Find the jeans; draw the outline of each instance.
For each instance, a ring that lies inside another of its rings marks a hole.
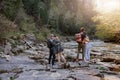
[[[54,65],[55,59],[55,52],[54,54],[53,49],[50,48],[50,50],[49,54],[50,52],[49,57],[49,64],[51,64],[51,59],[52,61],[52,65]]]

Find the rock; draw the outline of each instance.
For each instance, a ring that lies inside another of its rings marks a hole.
[[[113,71],[120,72],[120,66],[111,66],[113,67],[107,67],[111,70],[109,71]]]
[[[104,70],[105,71],[101,71],[99,72],[104,74],[105,73],[111,75],[116,75],[120,74],[114,71]]]
[[[53,73],[52,72],[50,76],[54,78],[60,77],[62,75],[60,73],[56,72]]]
[[[0,70],[0,74],[6,73],[10,72],[7,70]]]
[[[38,54],[38,52],[37,51],[29,50],[25,50],[24,53],[31,54]]]
[[[105,74],[104,76],[104,80],[120,80],[120,77],[115,75],[111,75]]]
[[[44,59],[39,59],[34,61],[36,61],[36,62],[41,64],[44,65],[48,64],[48,60]]]
[[[22,53],[25,49],[26,48],[22,45],[18,46],[17,44],[17,47],[13,48],[12,51],[14,54]]]
[[[67,77],[68,79],[73,80],[77,80],[77,78],[73,75],[71,75]]]
[[[41,43],[42,44],[39,44],[40,47],[44,47],[45,45]]]
[[[16,74],[21,73],[23,72],[23,69],[21,68],[15,68],[13,69],[9,72],[18,73]]]
[[[76,54],[75,50],[71,49],[64,49],[63,53],[64,53],[65,58],[69,61],[75,61],[76,60],[77,52]],[[79,56],[81,59],[81,54]]]
[[[34,34],[27,34],[26,37],[27,39],[32,41],[36,41],[36,38]]]
[[[97,76],[101,78],[104,78],[104,74],[103,73],[99,73],[94,75],[95,76]]]
[[[44,57],[44,55],[42,54],[38,54],[36,55],[32,55],[28,57],[35,60],[43,59]]]
[[[101,56],[103,54],[100,52],[91,52],[90,55],[97,56]]]
[[[117,64],[120,64],[120,59],[116,59],[114,62]]]
[[[119,54],[116,54],[112,53],[110,54],[105,54],[103,57],[102,61],[105,62],[114,62],[115,60],[119,60],[120,56]]]
[[[106,57],[107,58],[104,58],[103,57],[102,62],[114,62],[115,59],[114,58],[110,58]]]
[[[70,64],[68,63],[63,63],[59,65],[61,69],[69,69],[70,68]]]
[[[46,47],[48,46],[43,46],[45,47],[40,47],[42,48],[39,50],[44,51],[48,52],[50,50]]]
[[[70,41],[72,42],[67,42],[63,44],[63,47],[69,49],[77,48],[78,47],[78,43],[74,41]]]
[[[7,54],[12,55],[11,48],[12,50],[11,44],[8,42],[7,42],[4,49],[4,54]]]
[[[0,54],[1,58],[5,58],[7,60],[5,61],[10,61],[11,57],[10,55],[2,54],[1,56]]]

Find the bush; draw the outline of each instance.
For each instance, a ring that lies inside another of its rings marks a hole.
[[[48,37],[50,33],[50,30],[46,28],[42,28],[39,32],[35,33],[36,37],[38,41],[46,41],[46,40]]]
[[[15,23],[9,20],[4,16],[1,14],[0,15],[0,38],[6,38],[11,37],[11,36],[16,34],[17,30],[17,25],[13,24]]]

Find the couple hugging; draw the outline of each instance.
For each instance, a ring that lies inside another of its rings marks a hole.
[[[83,27],[79,30],[81,31],[77,34],[75,34],[76,41],[78,44],[78,51],[76,61],[79,61],[79,54],[81,51],[82,49],[82,61],[89,62],[90,62],[90,47],[89,38],[86,33],[84,28]]]
[[[61,64],[61,60],[63,60],[66,65],[66,58],[65,60],[63,53],[62,55],[63,49],[63,48],[61,44],[61,42],[58,36],[56,36],[53,34],[51,34],[50,37],[47,42],[48,47],[50,52],[48,53],[50,53],[49,56],[49,66],[50,64],[53,68],[53,66],[55,62],[56,57],[57,57],[58,63]],[[52,66],[51,64],[52,62]]]

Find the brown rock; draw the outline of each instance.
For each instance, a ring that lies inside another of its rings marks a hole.
[[[112,71],[120,72],[120,66],[116,66],[112,67],[107,67]]]
[[[103,58],[102,61],[103,62],[114,62],[116,60],[114,58],[106,57],[107,58]]]
[[[120,59],[118,59],[116,60],[115,61],[116,64],[120,64]]]

